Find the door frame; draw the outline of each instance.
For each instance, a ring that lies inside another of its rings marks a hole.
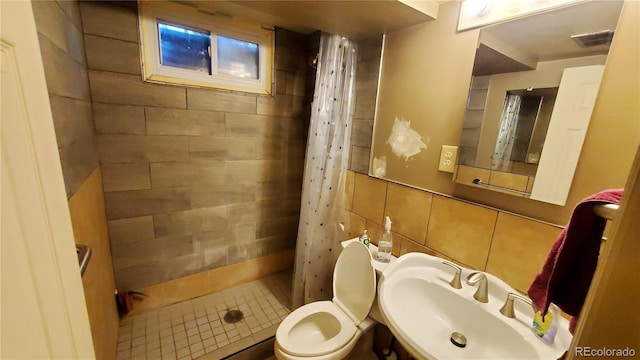
[[[0,42],[2,98],[0,154],[2,171],[0,201],[2,205],[0,249],[1,301],[0,358],[42,358],[91,359],[95,356],[65,189],[36,27],[30,1],[2,1]]]

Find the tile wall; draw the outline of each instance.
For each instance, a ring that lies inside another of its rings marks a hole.
[[[422,252],[442,257],[467,267],[489,272],[501,278],[518,290],[526,291],[533,278],[540,270],[549,250],[561,231],[561,227],[541,222],[499,210],[371,177],[349,171],[347,178],[345,223],[348,229],[346,238],[356,237],[366,228],[371,236],[372,242],[376,243],[383,231],[383,218],[388,215],[393,221],[394,244],[393,253],[397,256],[410,252]]]
[[[477,76],[472,78],[467,104],[464,115],[462,130],[458,152],[458,163],[464,165],[469,165],[474,166],[476,163],[477,150],[481,131],[485,105],[491,76]]]
[[[245,94],[145,83],[141,81],[136,9],[102,2],[82,2],[80,7],[83,23],[99,157],[104,179],[105,201],[117,286],[129,288],[138,288],[241,262],[294,248],[297,229],[301,184],[309,111],[305,97],[307,65],[306,37],[281,29],[276,29],[276,74],[277,94],[275,98]]]
[[[82,25],[77,1],[33,1],[32,6],[37,29],[54,124],[65,185],[68,199],[72,196],[98,165],[98,157],[93,126],[93,119],[84,44],[82,37]]]
[[[372,138],[378,82],[382,48],[382,36],[358,42],[358,59],[356,73],[356,100],[351,139],[351,144],[349,165],[349,169],[355,172],[366,174],[368,173]]]
[[[97,359],[111,359],[115,358],[119,317],[114,296],[115,283],[105,214],[100,168],[96,167],[94,171],[69,200],[68,205],[76,243],[88,246],[91,250],[91,257],[82,278],[85,298],[90,324],[94,347]]]

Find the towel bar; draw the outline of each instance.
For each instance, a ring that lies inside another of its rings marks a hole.
[[[500,186],[490,184],[482,182],[480,179],[477,178],[472,181],[473,184],[484,187],[503,191],[508,192],[512,192],[518,194],[528,196],[532,194],[529,192],[512,189]]]
[[[80,268],[81,275],[82,277],[86,269],[92,253],[91,250],[88,246],[80,244],[76,244],[76,250],[79,264]]]
[[[619,209],[619,205],[615,204],[597,204],[593,206],[594,212],[599,216],[605,219],[610,220],[614,220],[615,217],[618,209]]]

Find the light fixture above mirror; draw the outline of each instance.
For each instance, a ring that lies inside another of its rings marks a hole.
[[[493,24],[499,22],[530,15],[534,13],[545,11],[579,2],[585,0],[485,0],[464,0],[461,5],[461,9],[458,21],[457,31],[462,31]]]
[[[461,16],[472,17],[474,16],[481,17],[485,16],[491,9],[491,0],[465,0],[464,2],[465,4],[462,11]]]

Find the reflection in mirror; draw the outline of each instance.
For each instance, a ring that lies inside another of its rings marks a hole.
[[[548,88],[509,90],[506,93],[494,150],[492,158],[491,170],[503,171],[526,175],[531,175],[535,174],[542,150],[558,89],[558,87]]]
[[[496,190],[515,195],[534,198],[547,202],[543,188],[540,175],[566,183],[565,194],[556,194],[549,202],[561,204],[568,193],[598,90],[602,72],[622,6],[623,1],[588,1],[482,28],[480,32],[458,154],[458,171],[455,176],[455,182]],[[591,99],[588,109],[574,109],[572,103],[580,102],[579,97]],[[589,77],[590,89],[581,88],[582,78],[571,77],[574,73]],[[582,119],[576,131],[569,129],[567,124],[577,118]],[[569,150],[558,144],[549,144],[553,141],[564,141],[576,147]],[[562,168],[552,163],[557,160],[566,161]],[[541,181],[535,192],[536,177]],[[566,156],[576,157],[567,161]]]

